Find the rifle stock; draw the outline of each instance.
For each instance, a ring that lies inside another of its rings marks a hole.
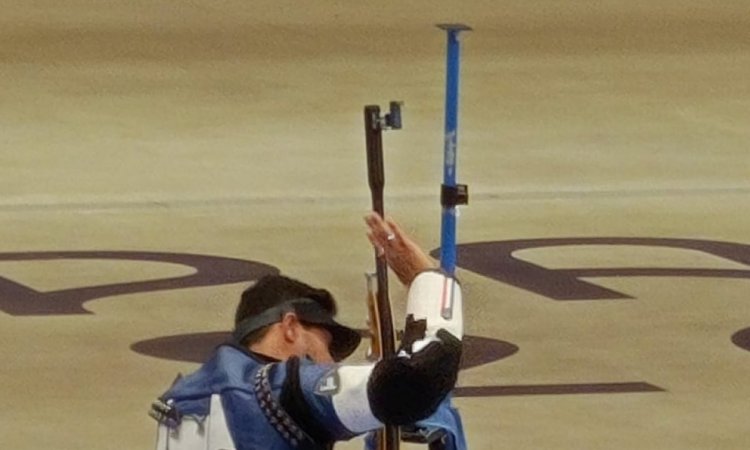
[[[379,329],[381,327],[377,309],[376,278],[376,273],[366,273],[367,289],[368,328],[370,335],[370,346],[367,355],[367,359],[371,361],[376,361],[381,358],[382,350],[380,340]]]

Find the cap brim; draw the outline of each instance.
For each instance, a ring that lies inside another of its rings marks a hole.
[[[301,321],[322,327],[328,330],[332,336],[332,340],[329,349],[331,355],[336,362],[340,361],[352,354],[359,345],[361,341],[361,337],[359,332],[353,329],[338,323],[333,319],[332,315],[315,304],[297,305],[295,310]]]
[[[351,355],[357,348],[361,341],[361,334],[355,330],[332,321],[332,324],[321,324],[332,334],[332,341],[329,348],[331,355],[337,362],[342,360]]]

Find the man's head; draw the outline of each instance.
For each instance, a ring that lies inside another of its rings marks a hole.
[[[297,280],[278,275],[263,277],[243,292],[235,316],[234,338],[238,343],[251,349],[281,359],[285,359],[292,356],[308,356],[318,362],[339,361],[353,352],[361,340],[357,332],[334,321],[336,310],[335,300],[327,290],[314,288]]]

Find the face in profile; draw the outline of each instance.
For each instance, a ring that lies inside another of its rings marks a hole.
[[[325,328],[313,325],[303,325],[300,337],[302,343],[301,348],[303,352],[300,356],[307,356],[317,363],[333,363],[334,361],[329,349],[332,341],[332,334]]]

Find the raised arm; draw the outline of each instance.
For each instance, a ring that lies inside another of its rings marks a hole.
[[[338,365],[325,368],[312,364],[301,364],[299,384],[295,389],[309,407],[306,416],[315,418],[321,427],[327,429],[332,440],[347,439],[359,434],[382,427],[384,423],[400,425],[413,423],[432,414],[456,383],[461,354],[463,331],[462,296],[460,286],[455,279],[439,271],[434,261],[392,220],[385,221],[375,214],[366,216],[369,240],[378,248],[400,280],[408,286],[404,334],[401,345],[396,355],[373,364],[361,365]]]

